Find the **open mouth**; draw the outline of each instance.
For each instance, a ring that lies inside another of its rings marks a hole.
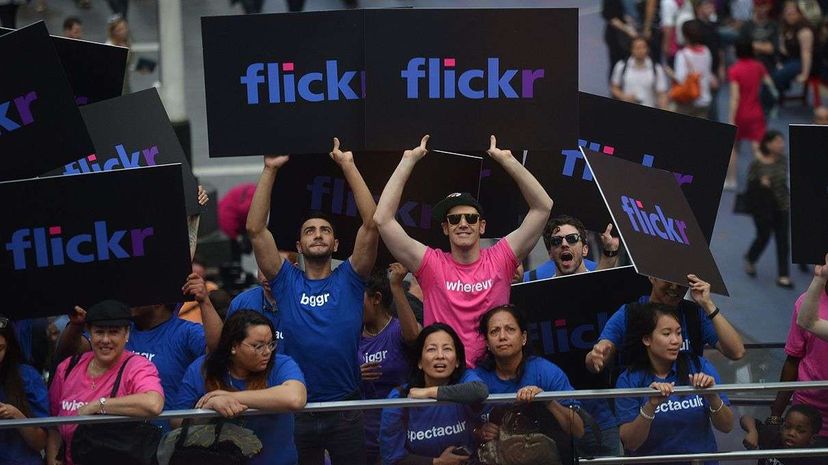
[[[570,266],[574,264],[574,256],[571,252],[565,251],[561,253],[560,258],[562,265],[566,266]]]
[[[438,363],[433,365],[434,370],[440,372],[444,371],[448,368],[447,364]]]

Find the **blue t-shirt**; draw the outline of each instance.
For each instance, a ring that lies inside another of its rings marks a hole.
[[[539,266],[536,269],[528,271],[524,273],[523,281],[525,282],[533,280],[532,274],[535,273],[536,275],[533,279],[546,279],[555,277],[557,273],[557,268],[554,261],[550,259]],[[585,266],[588,271],[594,271],[597,266],[597,263],[588,259],[583,260]]]
[[[183,375],[191,363],[206,352],[206,343],[203,325],[173,317],[150,330],[138,330],[133,324],[130,329],[130,337],[126,344],[126,349],[144,357],[154,364],[157,368],[166,399],[173,399],[179,386]]]
[[[502,380],[497,375],[496,370],[490,371],[478,366],[474,371],[487,385],[491,394],[515,393],[520,389],[526,386],[536,386],[548,392],[557,391],[574,391],[566,374],[555,364],[541,357],[531,356],[526,361],[523,374],[520,380],[516,379]],[[577,400],[566,399],[558,402],[563,405],[581,405]]]
[[[718,451],[713,429],[710,420],[709,404],[702,396],[695,394],[687,396],[681,396],[674,394],[657,407],[655,417],[650,428],[649,435],[643,444],[635,451],[626,451],[626,455],[636,456],[714,452]],[[636,388],[647,387],[654,382],[674,382],[678,385],[676,362],[667,378],[659,378],[650,372],[641,370],[633,372],[626,370],[619,378],[616,384],[616,388]],[[632,398],[616,398],[616,405],[619,421],[623,424],[633,421],[639,414],[639,409],[648,401],[648,397]],[[713,376],[717,384],[721,381],[718,372],[705,358],[699,357],[699,367],[689,361],[689,373],[701,372]],[[719,394],[726,405],[730,404],[726,395]],[[706,461],[705,465],[716,465],[719,461]],[[683,385],[687,385],[687,380],[681,380]]]
[[[364,399],[382,399],[387,398],[392,389],[405,383],[409,373],[409,365],[406,354],[406,346],[402,336],[400,321],[396,318],[392,318],[385,329],[375,336],[361,336],[359,348],[357,355],[359,365],[373,361],[378,363],[381,370],[380,378],[374,381],[361,381],[361,391]],[[378,442],[380,415],[380,409],[364,410],[364,421],[366,441],[366,449],[371,452],[378,452]]]
[[[21,350],[24,360],[29,363],[33,362],[32,351],[32,333],[33,319],[21,319],[13,321],[15,331],[15,335],[18,340],[18,344]]]
[[[249,461],[249,465],[295,465],[299,459],[294,442],[294,415],[289,412],[269,415],[246,416],[234,421],[244,427],[252,430],[263,444],[261,452]],[[206,392],[202,368],[206,356],[201,356],[188,367],[175,399],[169,409],[191,409]],[[278,386],[289,380],[295,380],[305,384],[303,375],[297,364],[290,357],[280,354],[274,354],[275,360],[267,381],[267,388]],[[227,381],[238,390],[246,390],[246,382],[232,377],[227,373]]]
[[[43,460],[39,452],[30,448],[16,428],[0,429],[0,464],[9,465],[43,465]],[[35,368],[29,365],[21,364],[19,371],[22,381],[22,385],[28,401],[30,410],[30,418],[40,418],[49,416],[48,392],[42,378]],[[7,403],[7,398],[1,384],[0,387],[0,402]]]
[[[299,364],[307,380],[308,402],[338,401],[358,393],[360,380],[360,372],[356,357],[362,328],[364,281],[353,269],[349,260],[345,260],[327,278],[316,280],[308,279],[301,270],[288,264],[283,265],[270,284],[281,315],[281,330],[284,335],[284,353],[290,356]]]
[[[225,321],[238,311],[243,309],[252,310],[260,313],[270,320],[276,332],[274,336],[277,341],[277,353],[284,353],[283,334],[280,327],[280,316],[276,305],[269,302],[265,296],[264,288],[260,286],[256,286],[242,292],[232,299],[226,314]]]
[[[380,450],[383,465],[392,465],[409,454],[437,458],[448,446],[464,446],[472,452],[476,450],[476,442],[472,432],[478,424],[480,412],[468,405],[452,404],[430,407],[409,408],[406,416],[401,408],[387,408],[382,410],[380,429]],[[466,370],[458,383],[482,381],[472,370]],[[400,392],[395,388],[389,395],[389,399],[400,398]]]

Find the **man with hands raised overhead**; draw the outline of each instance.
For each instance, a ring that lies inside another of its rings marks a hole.
[[[451,249],[450,254],[425,245],[410,237],[395,218],[404,187],[419,160],[428,153],[426,145],[430,137],[426,134],[417,147],[404,152],[402,159],[386,185],[380,198],[374,218],[384,242],[396,259],[415,274],[424,294],[424,322],[426,326],[436,322],[446,322],[455,329],[466,347],[466,362],[472,367],[484,348],[484,342],[476,331],[480,316],[489,308],[508,303],[512,278],[518,265],[536,244],[548,219],[553,202],[537,179],[512,155],[511,151],[498,148],[495,136],[490,136],[490,146],[487,152],[515,181],[530,207],[520,227],[492,246],[481,250],[480,239],[485,233],[486,223],[482,206],[470,193],[451,193],[433,207],[433,217],[449,240]]]

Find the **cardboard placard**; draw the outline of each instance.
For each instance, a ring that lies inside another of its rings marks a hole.
[[[189,245],[181,177],[181,164],[156,167],[14,181],[0,183],[0,195],[14,202],[3,202],[0,212],[4,220],[0,225],[0,279],[10,291],[5,313],[14,318],[31,318],[70,312],[74,305],[88,306],[106,298],[118,299],[131,306],[183,301],[181,287],[190,272]]]
[[[333,258],[344,259],[351,255],[357,231],[362,223],[351,192],[339,166],[326,155],[319,154],[293,158],[278,172],[272,193],[269,227],[276,239],[278,247],[283,250],[295,250],[302,218],[311,211],[322,211],[332,217],[339,247]],[[451,192],[469,192],[476,197],[479,184],[480,159],[475,157],[430,153],[418,162],[404,189],[397,216],[399,222],[411,237],[429,246],[448,250],[449,243],[440,226],[432,221],[431,207]],[[388,180],[400,161],[401,152],[363,152],[354,155],[356,165],[375,199],[378,199]],[[381,243],[376,264],[387,264],[395,260]]]
[[[487,148],[488,136],[495,133],[508,146],[539,148],[564,145],[577,136],[577,11],[573,9],[391,9],[264,15],[208,17],[202,19],[210,156],[230,156],[269,153],[322,153],[333,135],[349,141],[353,150],[397,150],[415,143],[426,133],[431,134],[433,147],[464,151]],[[468,35],[469,28],[488,31],[482,38]],[[412,28],[429,34],[406,34],[401,32]]]
[[[796,263],[823,264],[828,250],[828,174],[828,126],[810,125],[789,125],[790,162],[791,227],[792,261]]]
[[[5,67],[0,75],[0,151],[4,160],[0,173],[0,180],[20,179],[36,176],[72,160],[84,157],[93,152],[93,147],[60,61],[43,22],[39,22],[0,37],[0,54],[10,65]]]
[[[156,89],[152,88],[116,98],[82,107],[81,112],[95,147],[95,153],[66,164],[62,167],[48,173],[47,175],[65,175],[179,163],[183,164],[183,190],[185,194],[187,215],[198,214],[201,209],[197,199],[197,182],[178,139],[173,129]]]
[[[363,53],[363,11],[348,11],[206,17],[202,18],[202,30],[209,150],[211,157],[275,153],[324,153],[329,150],[331,137],[338,137],[356,151],[364,147],[364,103],[365,85]]]
[[[605,388],[606,375],[593,375],[586,370],[584,363],[585,357],[597,341],[601,331],[612,314],[623,304],[636,301],[640,296],[649,294],[651,289],[648,279],[637,274],[632,266],[627,266],[606,270],[576,274],[512,285],[510,301],[525,312],[529,321],[529,338],[534,347],[534,354],[543,356],[558,365],[568,376],[573,386],[580,389],[593,388]]]
[[[638,273],[687,286],[687,274],[694,274],[711,285],[711,292],[728,296],[727,289],[703,234],[692,211],[673,174],[667,171],[645,167],[629,161],[584,149],[584,155],[594,177],[603,199],[635,268]]]
[[[126,68],[128,49],[123,47],[51,35],[52,40],[70,84],[74,92],[75,100],[78,105],[84,105],[120,96],[122,92]],[[15,30],[0,28],[0,37]]]

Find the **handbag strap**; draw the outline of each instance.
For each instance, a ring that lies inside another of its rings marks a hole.
[[[128,357],[124,362],[119,369],[113,388],[110,395],[110,399],[116,397],[117,393],[123,373],[127,364],[130,360],[137,355],[133,354]]]

